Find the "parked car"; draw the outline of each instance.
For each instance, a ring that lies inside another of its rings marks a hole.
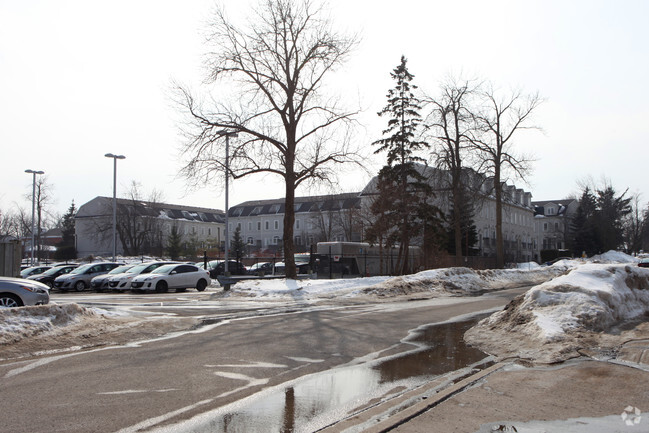
[[[272,273],[273,269],[273,263],[269,262],[260,262],[254,264],[248,268],[248,273],[252,275],[267,275]]]
[[[52,268],[52,266],[46,265],[40,265],[38,266],[34,266],[23,269],[20,273],[21,278],[27,278],[30,276],[40,274]]]
[[[221,260],[215,260],[208,262],[208,269],[210,277],[214,279],[219,275],[224,275],[225,265],[225,261]],[[232,260],[228,260],[228,270],[231,275],[247,275],[248,272],[245,266],[239,262]]]
[[[131,264],[129,265],[125,265],[119,266],[113,269],[105,274],[99,275],[92,278],[90,284],[91,289],[96,291],[101,292],[109,288],[109,282],[111,278],[119,274],[122,274],[135,266]]]
[[[0,308],[7,307],[15,307],[37,305],[41,305],[49,303],[49,287],[42,283],[32,280],[18,278],[0,277]]]
[[[169,261],[157,261],[153,262],[148,262],[139,264],[120,274],[112,276],[108,281],[108,287],[112,290],[126,291],[131,289],[131,283],[134,277],[144,274],[148,274],[158,268],[165,265],[172,264],[176,264],[179,262]]]
[[[284,275],[286,266],[285,262],[276,262],[272,274],[277,275]],[[309,263],[296,263],[296,270],[297,274],[307,274],[311,268],[310,267]]]
[[[73,290],[82,291],[89,287],[93,277],[104,274],[119,266],[119,263],[111,262],[100,262],[82,265],[73,270],[69,273],[58,277],[54,280],[54,288],[64,291]]]
[[[639,267],[645,267],[649,268],[649,258],[642,258],[638,264]]]
[[[181,291],[188,288],[195,288],[199,291],[204,291],[211,281],[208,271],[194,265],[184,264],[170,264],[159,267],[148,274],[144,274],[134,277],[131,283],[131,289],[135,291],[154,291],[160,293],[166,292],[170,289]]]
[[[67,264],[55,266],[40,274],[34,275],[29,276],[28,279],[37,281],[47,285],[48,287],[52,288],[55,279],[60,276],[67,274],[79,266],[78,264]]]

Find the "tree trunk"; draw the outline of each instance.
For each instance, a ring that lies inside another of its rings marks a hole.
[[[286,278],[295,279],[297,275],[295,264],[294,254],[293,229],[295,221],[295,186],[292,173],[287,173],[285,180],[286,191],[285,192],[285,209],[284,216],[283,239],[283,244],[285,268],[285,272]]]
[[[500,166],[496,163],[494,175],[494,180],[496,208],[496,265],[498,269],[504,268],[504,244],[502,230],[502,191],[500,177]]]

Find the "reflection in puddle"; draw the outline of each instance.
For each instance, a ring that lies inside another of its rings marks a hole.
[[[431,326],[418,332],[411,341],[422,346],[422,350],[368,364],[345,367],[327,371],[309,376],[280,391],[267,394],[252,401],[238,410],[224,415],[215,417],[200,426],[193,425],[192,431],[249,432],[294,432],[313,431],[323,427],[335,420],[344,418],[345,414],[374,398],[381,397],[400,385],[410,389],[433,377],[465,367],[484,359],[486,355],[478,350],[466,346],[462,340],[464,332],[482,317],[475,317],[468,321]]]

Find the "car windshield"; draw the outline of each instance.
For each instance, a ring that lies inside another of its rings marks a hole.
[[[151,274],[168,274],[178,265],[163,265],[156,269],[151,272]]]
[[[140,273],[145,269],[151,265],[150,263],[144,263],[142,264],[136,265],[131,268],[127,271],[125,272],[130,273],[138,274]]]
[[[65,267],[53,267],[55,268],[51,268],[44,272],[42,275],[53,275],[60,271],[60,270],[64,268]]]
[[[109,274],[116,274],[123,273],[127,271],[133,267],[133,265],[122,265],[124,266],[119,266],[110,271]]]
[[[92,267],[93,265],[92,263],[90,264],[83,265],[77,268],[70,272],[70,274],[82,274]]]

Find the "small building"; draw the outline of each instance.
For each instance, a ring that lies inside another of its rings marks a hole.
[[[224,212],[220,210],[128,199],[117,199],[117,232],[116,253],[122,255],[146,255],[163,256],[169,239],[174,227],[184,243],[190,243],[197,248],[209,249],[222,247],[225,224]],[[76,248],[79,257],[94,256],[107,256],[112,254],[113,212],[113,199],[108,197],[97,197],[79,207],[75,216]]]

